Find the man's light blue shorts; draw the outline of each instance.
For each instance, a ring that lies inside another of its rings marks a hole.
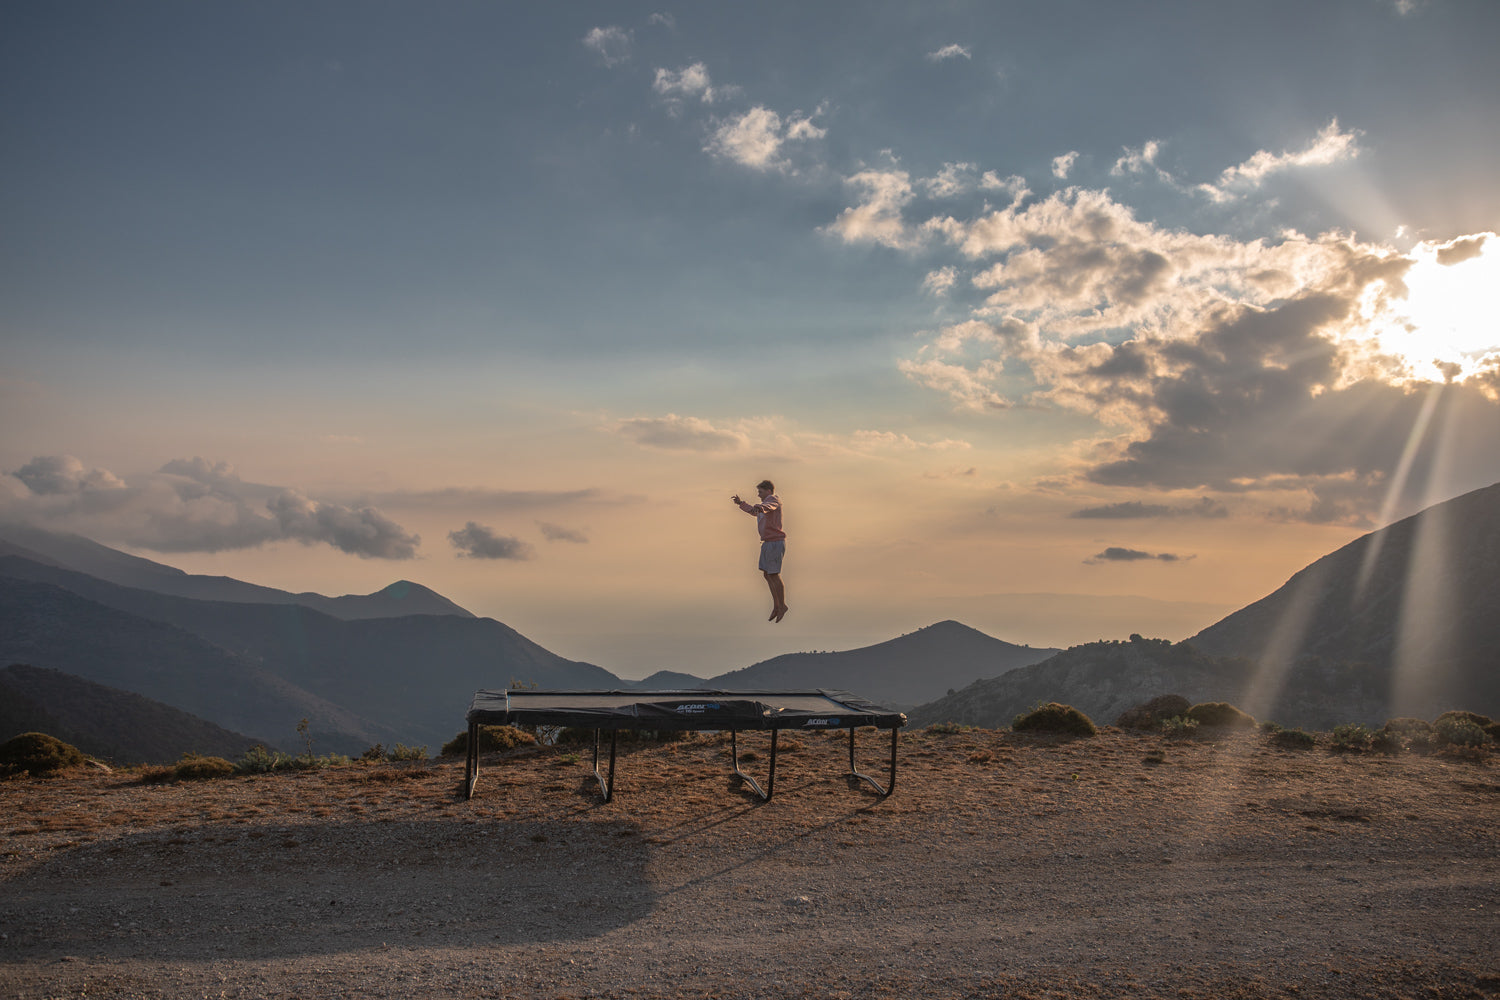
[[[759,568],[763,573],[780,574],[785,551],[785,539],[763,541],[760,546]]]

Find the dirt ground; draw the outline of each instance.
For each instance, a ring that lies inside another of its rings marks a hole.
[[[1185,742],[1116,731],[1069,742],[978,730],[950,734],[903,732],[896,792],[888,799],[846,778],[847,744],[837,735],[784,740],[773,802],[757,803],[731,774],[725,741],[706,737],[623,752],[615,801],[601,802],[588,754],[550,748],[484,758],[475,799],[461,799],[462,761],[354,766],[311,772],[146,786],[133,774],[83,771],[52,779],[0,781],[0,998],[939,997],[1500,997],[1500,777],[1491,758],[1274,749],[1259,733]],[[860,734],[861,769],[884,779],[888,738]],[[759,758],[746,766],[765,769],[764,737],[741,737]]]

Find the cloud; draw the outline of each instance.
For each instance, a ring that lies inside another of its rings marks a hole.
[[[974,168],[971,163],[947,163],[935,177],[922,181],[922,186],[932,198],[949,198],[965,193],[974,186],[973,174]]]
[[[89,491],[121,489],[125,487],[124,482],[107,471],[98,469],[86,469],[81,461],[71,456],[38,456],[12,474],[37,496],[75,496]]]
[[[1080,154],[1076,151],[1071,151],[1053,158],[1052,163],[1052,175],[1059,179],[1066,179],[1075,164]]]
[[[931,294],[939,296],[946,295],[957,282],[957,271],[954,267],[948,266],[928,273],[923,282],[923,289]]]
[[[563,541],[586,545],[590,539],[582,532],[567,528],[548,522],[538,522],[539,529],[548,541]]]
[[[620,421],[616,428],[618,432],[641,446],[667,450],[709,452],[741,451],[748,446],[748,438],[743,432],[720,429],[699,418],[669,414],[658,418],[634,418]]]
[[[920,237],[908,229],[902,218],[902,210],[915,196],[910,176],[906,171],[891,169],[887,170],[865,170],[848,177],[845,183],[863,193],[863,200],[858,206],[847,208],[824,230],[851,244],[873,243],[899,249],[913,246],[920,242]]]
[[[539,490],[511,490],[487,488],[449,487],[431,490],[391,491],[375,495],[375,499],[393,506],[409,507],[414,506],[435,509],[461,509],[479,506],[502,506],[508,509],[523,508],[549,508],[590,502],[614,504],[637,501],[640,497],[624,497],[596,488],[551,491]]]
[[[1070,518],[1091,519],[1143,519],[1185,517],[1222,518],[1228,516],[1228,509],[1221,502],[1202,496],[1197,502],[1187,505],[1150,504],[1139,501],[1129,501],[1081,509],[1068,514]]]
[[[1148,560],[1167,562],[1174,562],[1181,561],[1184,557],[1171,553],[1161,553],[1153,554],[1148,552],[1120,547],[1108,547],[1101,552],[1085,560],[1086,564],[1099,564],[1113,562],[1132,562]]]
[[[326,545],[363,558],[406,559],[414,557],[421,540],[371,506],[319,501],[293,489],[243,482],[228,463],[195,458],[170,460],[154,474],[126,479],[104,470],[86,468],[77,458],[65,456],[39,456],[8,477],[10,487],[0,492],[0,518],[52,530],[70,531],[100,540],[167,552],[212,552],[250,548],[281,541]]]
[[[404,559],[414,558],[420,538],[408,533],[373,507],[352,507],[313,500],[297,492],[288,490],[283,492],[267,505],[281,529],[283,537],[309,545],[324,543],[345,552],[365,558]]]
[[[970,49],[957,43],[944,46],[934,51],[927,53],[926,58],[934,62],[940,62],[960,58],[967,60],[972,58]]]
[[[964,319],[924,333],[921,347],[898,365],[911,381],[948,396],[957,408],[977,412],[1054,407],[1092,417],[1101,431],[1076,443],[1081,478],[1110,488],[1264,495],[1262,510],[1310,521],[1363,525],[1378,509],[1407,448],[1431,383],[1423,381],[1415,364],[1381,346],[1401,320],[1407,279],[1419,256],[1336,233],[1251,239],[1170,229],[1140,219],[1107,191],[1070,187],[1036,201],[1027,196],[969,218],[921,217],[905,174],[895,169],[863,175],[864,203],[838,218],[840,236],[910,249],[951,248],[971,262],[971,283],[987,297]],[[1448,439],[1423,438],[1420,462],[1445,461],[1480,483],[1500,476],[1500,366],[1479,364],[1451,372],[1454,385],[1443,395]],[[1220,175],[1229,186],[1251,185],[1279,170],[1351,157],[1355,135],[1332,124],[1298,153],[1255,158]],[[1482,252],[1483,234],[1449,241],[1447,259],[1454,263]],[[1149,143],[1120,161],[1120,170],[1153,169],[1159,146]],[[1163,515],[1175,507],[1101,508],[1082,516]],[[954,269],[927,280],[929,291],[954,287],[959,276]]]
[[[718,124],[704,149],[711,154],[756,170],[765,171],[790,169],[791,163],[782,153],[787,143],[822,138],[827,131],[813,123],[814,115],[795,114],[785,119],[774,110],[758,105],[743,114]]]
[[[490,528],[469,520],[464,528],[449,532],[448,538],[460,558],[525,561],[533,558],[533,550],[530,545],[514,537],[498,535]]]
[[[1018,202],[1029,196],[1031,192],[1024,178],[1014,175],[1002,178],[994,171],[985,171],[981,177],[980,186],[982,190],[1003,192],[1009,195],[1012,202]]]
[[[1200,185],[1199,190],[1213,201],[1221,202],[1233,199],[1257,188],[1271,175],[1295,168],[1329,165],[1356,157],[1360,152],[1357,141],[1360,134],[1357,130],[1346,132],[1340,130],[1335,118],[1320,131],[1311,143],[1301,151],[1276,153],[1260,150],[1243,163],[1225,169],[1216,183]]]
[[[697,100],[705,104],[712,104],[716,98],[716,93],[704,63],[698,62],[674,72],[661,68],[656,69],[653,90],[671,102],[676,103],[686,100]]]
[[[1452,266],[1481,256],[1487,240],[1491,234],[1481,234],[1453,240],[1437,248],[1435,258],[1439,265]]]
[[[582,43],[597,54],[606,66],[613,67],[629,61],[633,44],[632,32],[617,26],[593,27],[582,39]]]
[[[1133,150],[1127,147],[1112,167],[1110,172],[1112,176],[1119,177],[1149,173],[1154,173],[1158,179],[1170,185],[1176,184],[1171,175],[1157,165],[1157,159],[1161,151],[1161,143],[1156,140],[1149,140],[1139,149]]]

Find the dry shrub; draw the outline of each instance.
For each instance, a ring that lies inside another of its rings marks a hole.
[[[1441,738],[1445,729],[1467,732],[1470,724],[1495,741],[1500,741],[1500,725],[1488,717],[1474,712],[1453,710],[1443,713],[1432,723]],[[1446,740],[1450,742],[1459,742],[1454,740]]]
[[[1098,731],[1090,718],[1073,706],[1052,702],[1039,706],[1030,712],[1016,716],[1012,724],[1012,729],[1018,732],[1024,731],[1050,733],[1059,733],[1081,736],[1094,736]]]
[[[202,756],[188,752],[172,769],[172,776],[178,780],[204,780],[225,777],[233,774],[237,771],[235,765],[222,757],[212,756]]]
[[[1179,695],[1172,694],[1159,696],[1141,704],[1128,709],[1119,716],[1115,724],[1118,728],[1153,730],[1158,729],[1163,722],[1170,718],[1184,715],[1190,709],[1190,701]]]
[[[483,725],[479,727],[479,749],[480,753],[510,750],[520,746],[536,744],[537,740],[535,735],[513,726]],[[466,754],[468,750],[468,730],[461,732],[451,741],[442,746],[441,751],[442,756],[453,756]]]
[[[0,745],[0,775],[13,775],[28,774],[32,776],[49,775],[61,769],[83,765],[87,759],[84,754],[75,747],[47,734],[36,732],[28,732],[16,736]]]
[[[1216,728],[1241,728],[1254,729],[1257,724],[1253,717],[1234,706],[1224,702],[1208,702],[1194,705],[1186,711],[1185,717],[1193,720],[1203,727]]]

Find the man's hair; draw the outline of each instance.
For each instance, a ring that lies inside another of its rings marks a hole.
[[[757,489],[763,488],[774,491],[774,484],[768,479],[757,484]]]

